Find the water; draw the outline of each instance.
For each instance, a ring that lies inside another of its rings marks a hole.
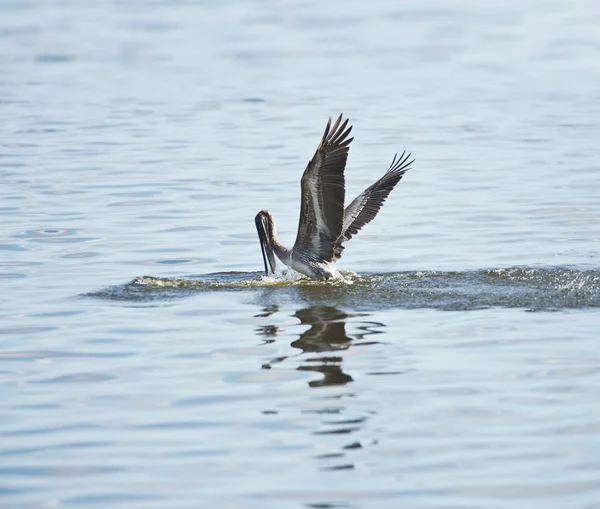
[[[8,508],[72,507],[443,508],[600,507],[600,360],[597,343],[600,326],[600,169],[599,8],[595,2],[365,2],[41,2],[0,1],[0,506]],[[376,218],[348,244],[339,265],[349,281],[323,284],[288,278],[261,279],[262,258],[252,218],[264,207],[274,214],[282,242],[292,245],[299,211],[299,179],[330,115],[347,114],[355,126],[347,173],[348,200],[383,174],[396,151],[409,150],[417,160]]]

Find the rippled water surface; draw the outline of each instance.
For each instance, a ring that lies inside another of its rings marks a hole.
[[[600,8],[595,1],[481,2],[241,2],[78,2],[0,1],[0,507],[237,508],[600,508],[600,151],[600,31]],[[352,120],[354,137],[346,173],[349,200],[384,173],[395,152],[408,149],[417,160],[374,220],[349,243],[339,264],[346,280],[319,284],[286,273],[264,279],[253,217],[262,208],[273,212],[282,242],[292,245],[299,214],[300,177],[317,144],[328,116],[343,112]]]

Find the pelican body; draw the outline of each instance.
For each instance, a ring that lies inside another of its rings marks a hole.
[[[395,156],[387,172],[358,196],[345,209],[345,182],[344,171],[352,138],[348,138],[353,127],[347,127],[348,120],[342,121],[342,114],[332,126],[330,117],[317,150],[305,169],[301,182],[301,206],[298,232],[294,246],[290,249],[282,245],[277,238],[275,222],[272,215],[266,210],[261,211],[254,217],[261,247],[266,275],[276,270],[276,256],[283,264],[308,277],[319,280],[341,277],[340,273],[333,265],[340,257],[345,243],[365,225],[374,219],[389,194],[413,162],[405,151],[399,158]]]

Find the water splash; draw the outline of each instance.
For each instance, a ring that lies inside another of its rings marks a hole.
[[[394,308],[431,308],[443,310],[472,310],[493,307],[523,308],[530,310],[553,310],[595,308],[600,307],[600,270],[583,271],[564,268],[505,268],[474,271],[452,272],[435,271],[364,274],[344,273],[344,279],[317,281],[285,272],[270,277],[254,272],[227,272],[179,278],[164,278],[149,276],[137,277],[125,285],[107,288],[87,295],[98,298],[136,302],[169,300],[183,298],[200,293],[219,291],[241,292],[245,291],[278,292],[282,298],[297,300],[310,305],[325,304],[363,310]]]

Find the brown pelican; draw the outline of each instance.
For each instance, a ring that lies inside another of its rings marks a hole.
[[[254,217],[261,246],[266,275],[275,271],[276,265],[275,255],[287,266],[313,279],[324,280],[342,275],[331,265],[339,259],[344,248],[342,244],[352,238],[361,228],[374,219],[389,194],[402,177],[414,160],[409,161],[410,153],[403,152],[399,159],[396,154],[387,172],[380,179],[365,190],[344,209],[345,193],[344,171],[352,138],[347,138],[353,127],[346,128],[349,120],[342,122],[341,114],[332,127],[330,117],[317,150],[305,169],[301,182],[301,208],[297,238],[292,249],[285,248],[277,239],[274,219],[266,209],[261,211]]]

